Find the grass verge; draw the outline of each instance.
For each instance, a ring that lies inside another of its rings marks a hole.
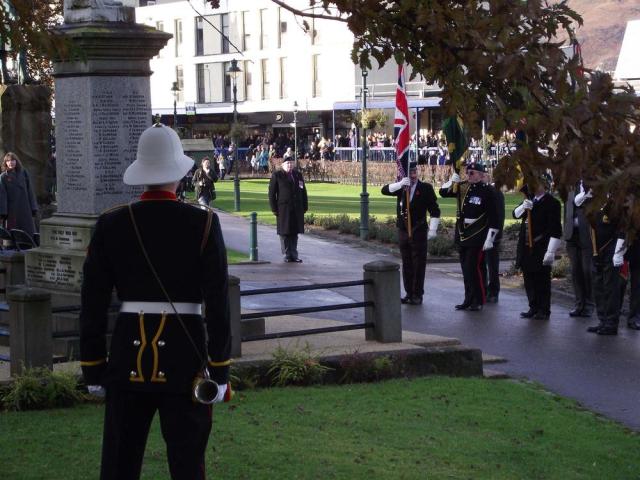
[[[328,215],[344,213],[352,217],[360,217],[360,186],[318,182],[309,182],[306,184],[309,198],[309,212],[318,215]],[[268,199],[268,179],[240,179],[241,209],[239,213],[244,216],[248,216],[253,211],[258,212],[258,222],[269,224],[275,224],[275,218],[270,209]],[[369,214],[383,219],[396,214],[396,203],[394,198],[382,196],[379,186],[368,188],[369,196]],[[217,199],[213,202],[213,206],[228,212],[234,212],[233,187],[233,179],[216,182]],[[449,198],[438,198],[442,218],[455,219],[455,199]],[[511,221],[511,212],[522,200],[522,195],[508,192],[505,196],[505,207],[507,222]]]
[[[394,380],[380,383],[337,386],[275,388],[240,392],[230,405],[215,406],[213,431],[207,454],[207,478],[226,479],[416,479],[637,479],[640,471],[640,436],[578,407],[575,403],[549,393],[531,384],[508,381],[432,377],[409,380]],[[2,479],[79,479],[96,478],[99,464],[103,406],[86,405],[75,409],[0,414],[0,447]],[[163,443],[156,418],[147,448],[142,479],[168,479]]]
[[[240,262],[246,262],[250,260],[248,254],[235,250],[227,248],[227,258],[228,264],[236,264]]]

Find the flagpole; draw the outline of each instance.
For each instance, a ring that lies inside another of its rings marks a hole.
[[[367,130],[366,126],[361,121],[361,126],[363,134],[362,153],[362,191],[360,195],[360,238],[367,241],[369,228],[368,222],[369,212],[367,185]],[[367,107],[366,103],[366,99],[368,91],[366,81],[368,72],[364,67],[362,70],[362,112],[364,113]]]

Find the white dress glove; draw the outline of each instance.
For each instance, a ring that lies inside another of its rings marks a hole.
[[[593,197],[593,193],[591,189],[587,192],[585,193],[581,185],[581,191],[575,196],[574,200],[574,204],[579,207],[586,202],[586,200],[591,198]]]
[[[557,238],[551,237],[545,254],[542,262],[544,266],[548,266],[552,265],[555,259],[555,255],[558,248],[561,242],[561,240]]]
[[[103,387],[99,385],[88,385],[87,388],[89,394],[93,396],[101,398],[105,397],[105,395],[106,391],[105,391],[104,387]]]
[[[453,173],[448,181],[443,184],[442,184],[441,188],[446,189],[451,188],[452,184],[454,183],[458,183],[461,181],[460,177],[457,173]]]
[[[533,203],[530,199],[525,199],[522,204],[521,204],[514,209],[514,214],[515,218],[519,219],[520,218],[524,215],[526,210],[531,210],[533,207]]]
[[[613,256],[613,266],[618,267],[622,266],[624,262],[624,255],[626,252],[625,239],[618,239],[616,243],[615,252]]]
[[[429,240],[435,238],[437,235],[437,230],[440,222],[440,218],[431,218],[430,220],[428,233],[427,235],[427,239]]]
[[[410,186],[410,181],[409,177],[404,177],[403,179],[397,182],[389,184],[389,190],[392,194],[393,193],[401,189],[401,188]]]
[[[483,246],[483,251],[489,250],[493,248],[494,246],[494,240],[499,230],[494,228],[489,228],[486,239]]]
[[[224,398],[227,391],[227,385],[226,383],[218,386],[218,392],[213,402],[214,403],[220,403],[224,401]]]

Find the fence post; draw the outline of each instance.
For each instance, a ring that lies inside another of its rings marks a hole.
[[[241,358],[241,314],[240,291],[240,279],[235,276],[229,275],[228,290],[228,296],[230,311],[231,333],[231,357],[236,358]]]
[[[51,294],[44,290],[35,288],[21,287],[7,293],[9,304],[10,358],[10,371],[12,376],[20,374],[24,368],[43,367],[52,368],[53,343],[51,313]]]
[[[250,215],[250,261],[258,261],[258,250],[257,227],[257,212],[251,212]]]
[[[374,323],[374,328],[365,329],[365,340],[375,340],[383,343],[402,342],[402,332],[399,264],[385,261],[374,261],[364,265],[364,271],[363,276],[364,280],[372,280],[373,284],[364,284],[364,301],[373,301],[374,307],[365,307],[365,323]]]

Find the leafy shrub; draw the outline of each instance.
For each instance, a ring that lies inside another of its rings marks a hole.
[[[398,238],[397,229],[395,225],[390,225],[387,223],[383,224],[379,224],[376,233],[376,238],[380,241],[386,243],[398,243]]]
[[[568,256],[563,256],[553,264],[552,269],[552,273],[551,271],[552,278],[563,278],[567,277],[570,271],[570,262]]]
[[[319,363],[319,359],[311,353],[310,347],[308,344],[301,350],[288,350],[282,347],[278,347],[272,355],[273,359],[272,363],[267,373],[271,380],[273,385],[277,386],[294,385],[308,385],[320,383],[325,374],[332,369]]]
[[[357,351],[353,353],[343,356],[340,362],[340,369],[342,372],[341,383],[355,383],[372,382],[391,378],[397,375],[398,368],[392,357],[387,355],[383,356],[377,356],[370,353],[362,354]]]
[[[330,215],[318,217],[316,221],[316,225],[317,225],[328,230],[334,230],[338,229],[339,225],[337,218],[337,216]]]
[[[315,214],[313,213],[306,213],[304,216],[304,223],[308,225],[314,225],[317,220],[317,218]]]
[[[14,381],[1,399],[4,407],[10,410],[33,410],[66,407],[71,407],[82,401],[84,397],[78,389],[78,381],[75,375],[69,372],[53,372],[46,368],[25,369],[23,373],[15,377]]]
[[[450,237],[440,235],[428,241],[428,251],[429,255],[438,256],[448,256],[452,254],[454,250],[455,246],[454,242]]]
[[[505,238],[509,238],[514,239],[518,237],[520,232],[521,224],[520,222],[515,222],[504,226],[503,235]]]
[[[230,369],[230,382],[234,390],[254,389],[258,386],[260,378],[259,372],[252,368],[232,366]]]

